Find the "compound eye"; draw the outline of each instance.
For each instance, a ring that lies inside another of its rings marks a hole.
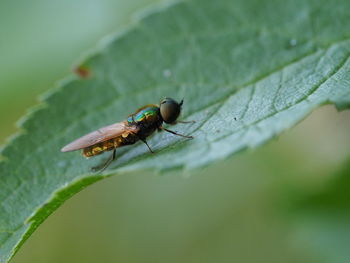
[[[170,98],[166,98],[162,100],[160,106],[160,113],[164,122],[168,123],[172,123],[175,122],[179,115],[181,111],[181,109],[182,101],[180,104],[174,100]]]

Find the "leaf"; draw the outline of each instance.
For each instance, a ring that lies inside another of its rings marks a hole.
[[[258,146],[289,128],[309,114],[312,110],[326,103],[334,103],[339,110],[350,106],[350,37],[348,31],[350,24],[349,2],[345,0],[333,1],[289,0],[285,1],[263,0],[245,0],[227,1],[193,0],[175,3],[146,14],[133,27],[99,48],[96,53],[85,60],[76,70],[83,77],[71,77],[46,96],[42,105],[23,120],[21,126],[23,132],[15,138],[2,151],[3,160],[0,166],[0,262],[6,262],[42,221],[69,197],[88,185],[109,175],[147,169],[164,170],[177,168],[192,169],[227,157],[245,148]],[[195,136],[194,140],[187,140],[164,133],[157,134],[148,141],[157,154],[151,155],[142,143],[118,150],[118,158],[103,175],[90,173],[90,168],[103,160],[107,156],[100,156],[87,161],[77,153],[60,153],[60,148],[77,137],[105,125],[120,121],[140,106],[149,103],[155,103],[165,95],[177,99],[185,98],[183,118],[197,121],[192,125],[177,125],[172,129]]]

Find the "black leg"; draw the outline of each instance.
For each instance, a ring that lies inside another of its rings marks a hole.
[[[186,138],[193,139],[193,136],[188,136],[181,134],[175,132],[165,128],[164,127],[160,127],[160,129],[164,130],[175,135],[180,136]]]
[[[115,160],[116,153],[116,149],[115,147],[112,154],[106,161],[106,162],[101,165],[94,167],[93,167],[90,169],[94,172],[101,172],[105,170],[110,164],[113,160]]]
[[[151,153],[154,153],[154,151],[152,151],[152,150],[148,144],[146,140],[147,139],[142,139],[140,137],[140,140],[142,140],[146,145]]]

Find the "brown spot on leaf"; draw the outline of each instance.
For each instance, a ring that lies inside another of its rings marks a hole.
[[[75,73],[82,78],[87,78],[91,76],[91,71],[88,67],[84,65],[79,65],[81,66],[76,67],[74,70]]]

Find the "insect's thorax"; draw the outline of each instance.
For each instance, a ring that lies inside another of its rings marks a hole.
[[[160,115],[159,107],[156,105],[146,105],[133,114],[128,117],[127,121],[129,125],[138,125],[140,128],[140,133],[139,131],[141,137],[146,137],[149,135],[161,125],[163,121]]]

